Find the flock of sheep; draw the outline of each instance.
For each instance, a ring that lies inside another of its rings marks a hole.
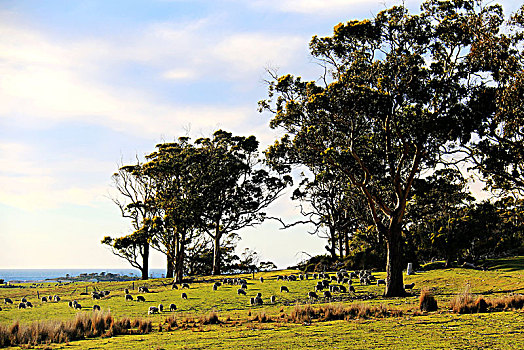
[[[372,283],[379,285],[386,285],[385,279],[377,279],[371,272],[366,270],[351,272],[341,270],[331,275],[324,273],[279,275],[276,276],[276,281],[283,281],[291,282],[302,281],[312,279],[318,279],[313,291],[309,291],[307,295],[307,300],[318,300],[321,296],[327,301],[332,300],[335,293],[355,293],[355,288],[353,284],[353,280],[357,279],[361,286],[368,285]],[[220,281],[215,281],[211,288],[214,292],[218,291],[222,285],[239,286],[237,293],[238,296],[248,296],[248,284],[246,280],[242,278],[225,278]],[[168,307],[164,308],[163,303],[156,306],[150,306],[147,310],[148,314],[158,314],[168,310],[171,312],[177,310],[177,306],[172,302]],[[144,295],[137,295],[134,297],[130,294],[129,289],[124,289],[124,295],[125,301],[147,302]],[[262,297],[262,293],[258,292],[257,294],[249,298],[249,304],[253,306],[264,304]],[[90,294],[93,300],[99,300],[108,296],[110,291],[94,291]],[[57,295],[40,297],[41,303],[54,302],[58,302],[62,299]],[[19,310],[33,307],[33,304],[24,297],[18,305]],[[186,282],[179,285],[172,283],[170,289],[190,289],[190,285]],[[68,302],[69,306],[76,310],[81,310],[82,306],[75,300]],[[149,287],[144,286],[138,287],[138,292],[144,294],[150,293]],[[282,284],[280,287],[280,293],[289,292],[289,286]],[[269,299],[271,304],[276,303],[277,296],[271,295]],[[13,304],[13,301],[9,298],[4,298],[4,304]],[[181,299],[188,299],[187,292],[181,292]],[[405,289],[413,289],[414,283],[404,285]],[[101,307],[95,304],[92,308],[93,311],[100,311]],[[260,276],[260,283],[264,283],[264,278]]]

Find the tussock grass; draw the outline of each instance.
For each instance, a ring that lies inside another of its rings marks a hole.
[[[19,321],[15,321],[9,326],[0,326],[0,347],[4,347],[22,345],[30,345],[35,346],[39,344],[52,343],[60,343],[89,338],[103,337],[126,334],[131,334],[131,321],[127,318],[119,320],[115,320],[110,313],[95,312],[93,313],[78,313],[75,318],[67,321],[60,321],[54,320],[34,322],[29,324],[20,324]],[[147,331],[141,333],[149,333],[151,330],[151,321],[146,321],[149,325]],[[142,321],[137,319],[137,323],[140,327]]]
[[[419,307],[421,311],[437,311],[438,309],[437,301],[436,300],[432,293],[427,289],[422,289],[419,300]]]
[[[211,311],[206,315],[202,315],[199,320],[202,325],[214,324],[218,324],[222,322],[219,319],[218,315],[215,311]]]
[[[381,304],[377,306],[373,306],[366,304],[352,304],[348,306],[345,306],[341,304],[328,304],[322,305],[317,308],[312,307],[309,303],[304,305],[296,305],[287,319],[288,322],[301,323],[311,323],[313,319],[317,319],[320,321],[345,320],[393,317],[400,317],[404,313],[400,310],[391,308],[385,305]]]
[[[461,314],[476,313],[481,313],[493,311],[503,311],[523,309],[524,307],[524,295],[516,294],[507,296],[488,299],[481,296],[475,299],[471,293],[469,285],[467,285],[464,291],[456,295],[455,298],[451,299],[450,306],[453,312]]]

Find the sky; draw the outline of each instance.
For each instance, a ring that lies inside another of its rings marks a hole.
[[[239,135],[255,135],[261,142],[261,150],[278,138],[280,132],[268,128],[270,115],[257,113],[257,102],[267,97],[266,69],[278,69],[279,74],[292,73],[314,81],[323,72],[309,55],[308,44],[313,35],[328,36],[339,22],[367,18],[398,2],[367,0],[192,0],[107,1],[103,0],[77,1],[1,0],[0,9],[0,268],[127,268],[128,263],[112,254],[100,241],[106,234],[115,237],[130,233],[130,226],[110,199],[114,193],[110,178],[121,164],[129,164],[154,150],[156,144],[187,135],[194,137],[209,136],[217,129],[225,129]],[[260,226],[242,231],[238,251],[248,247],[257,251],[264,261],[272,261],[282,268],[294,264],[309,254],[325,253],[325,241],[309,234],[306,226],[281,231],[275,222],[267,222]],[[296,203],[289,201],[291,189],[269,209],[288,221],[297,217]],[[152,253],[151,268],[165,268],[165,258],[159,253]],[[500,1],[508,12],[516,10],[518,1]],[[415,12],[421,2],[405,0],[405,4]]]

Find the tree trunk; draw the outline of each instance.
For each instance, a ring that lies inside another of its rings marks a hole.
[[[183,277],[184,264],[185,252],[185,233],[181,238],[179,242],[177,256],[176,255],[175,272],[175,282],[178,283],[182,283]]]
[[[220,275],[221,272],[220,263],[221,258],[220,253],[220,239],[221,237],[219,232],[216,232],[215,235],[214,243],[214,247],[213,264],[212,275]]]
[[[330,246],[326,246],[326,248],[330,254],[333,259],[335,260],[337,259],[336,250],[336,241],[335,232],[334,228],[330,227],[329,230],[329,240]]]
[[[397,225],[391,225],[387,230],[386,234],[387,256],[386,270],[387,274],[386,281],[386,286],[384,294],[385,297],[397,297],[406,295],[404,288],[402,259],[401,248],[401,228]]]
[[[142,280],[148,280],[148,270],[149,252],[150,248],[149,243],[145,243],[143,248],[143,252],[142,256],[143,260],[141,272],[142,276]]]
[[[166,278],[173,278],[174,276],[174,258],[173,253],[174,252],[170,251],[166,254],[167,263],[166,276]]]
[[[344,257],[343,237],[343,233],[339,231],[338,234],[339,253],[340,260],[341,259],[345,258]]]
[[[350,250],[349,247],[349,235],[348,231],[345,230],[344,233],[345,252],[345,256],[348,257],[349,255]]]

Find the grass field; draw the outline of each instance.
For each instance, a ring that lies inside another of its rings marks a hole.
[[[68,306],[68,301],[77,300],[82,306],[82,312],[89,314],[94,303],[117,319],[126,317],[152,320],[153,330],[150,334],[95,338],[60,344],[44,344],[39,347],[74,349],[94,349],[105,348],[128,349],[227,348],[231,349],[256,348],[311,348],[324,349],[347,348],[393,348],[446,349],[453,348],[524,349],[524,312],[520,310],[460,315],[450,311],[450,300],[467,288],[475,295],[493,298],[524,292],[524,257],[492,260],[487,271],[455,268],[432,270],[405,277],[405,283],[416,282],[412,297],[386,299],[382,297],[383,286],[362,286],[354,279],[355,293],[334,293],[339,301],[333,302],[320,299],[319,304],[348,306],[359,304],[370,306],[382,305],[386,308],[403,312],[399,317],[371,317],[345,321],[322,321],[315,319],[306,323],[295,323],[291,317],[296,306],[307,303],[307,292],[313,290],[317,280],[286,282],[276,281],[276,275],[290,274],[297,271],[282,271],[256,274],[256,278],[251,280],[251,275],[242,275],[248,282],[247,296],[237,295],[238,286],[220,286],[216,292],[212,290],[213,281],[208,277],[192,282],[187,292],[188,300],[181,299],[181,290],[172,290],[167,281],[160,279],[134,283],[133,296],[142,295],[147,299],[145,303],[124,300],[124,289],[133,287],[131,282],[77,283],[59,286],[49,284],[35,288],[28,284],[20,288],[0,288],[0,300],[6,297],[13,299],[14,305],[1,305],[0,324],[7,326],[18,320],[22,325],[37,321],[73,319],[78,312]],[[439,311],[424,313],[418,312],[418,297],[422,288],[430,289],[437,299]],[[177,304],[177,312],[165,312],[160,315],[147,315],[147,308],[162,303],[165,307],[172,303]],[[198,319],[212,311],[216,312],[221,323],[217,325],[204,325]],[[87,290],[89,294],[94,288],[111,291],[109,296],[101,300],[92,300],[90,295],[80,295]],[[43,303],[37,300],[37,290],[40,295],[58,295],[63,299],[57,303]],[[250,306],[248,300],[258,292],[262,293],[264,306]],[[25,296],[35,307],[18,311],[16,304]],[[178,324],[168,331],[164,321],[172,315]],[[152,293],[137,293],[137,287],[147,285]],[[280,292],[280,285],[286,285],[291,292]],[[270,295],[276,295],[276,303],[270,304]],[[378,278],[384,278],[386,273],[376,272]],[[263,315],[271,322],[259,322]],[[258,279],[262,276],[266,279],[262,284]]]

